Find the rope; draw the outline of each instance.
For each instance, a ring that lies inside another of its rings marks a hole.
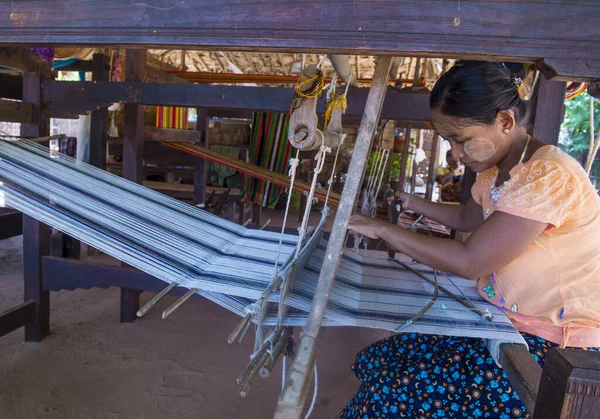
[[[307,413],[304,419],[308,419],[312,413],[316,404],[316,402],[318,394],[318,374],[317,365],[315,362],[314,369],[314,389],[313,398],[311,404]]]
[[[331,99],[326,108],[325,116],[324,121],[324,130],[326,130],[332,114],[333,109],[342,109],[344,113],[347,108],[347,100],[345,95],[338,93],[333,92],[331,96],[330,95]]]
[[[296,174],[296,170],[298,166],[299,162],[299,154],[300,150],[297,150],[295,158],[290,159],[290,167],[289,172],[290,180],[290,184],[284,217],[280,236],[275,262],[275,275],[279,274],[278,273],[278,268],[279,260],[283,238],[285,232],[285,228],[289,211],[292,195]]]
[[[303,240],[306,233],[306,228],[312,207],[313,199],[319,174],[322,170],[325,163],[326,153],[331,153],[331,148],[325,146],[324,135],[322,131],[318,130],[322,138],[322,144],[320,147],[319,151],[315,157],[317,163],[314,169],[314,173],[310,190],[307,197],[307,202],[301,226],[299,230],[299,237],[295,253],[295,257],[297,257],[303,244]]]
[[[340,142],[336,151],[336,152],[333,165],[333,169],[329,180],[328,181],[328,189],[324,205],[327,206],[328,200],[331,192],[333,181],[333,180],[335,173],[335,167],[336,167],[339,154],[341,148],[344,142],[345,138],[345,134],[341,134],[341,137]]]
[[[305,100],[319,97],[322,94],[324,86],[324,76],[320,68],[316,68],[316,74],[309,78],[300,82],[301,76],[299,78],[294,88],[295,95],[290,108],[290,115],[295,110],[299,108]]]

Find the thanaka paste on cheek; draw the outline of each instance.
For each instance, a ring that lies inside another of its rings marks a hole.
[[[485,161],[492,157],[495,153],[497,149],[494,143],[490,140],[486,138],[482,137],[477,137],[472,139],[465,142],[463,146],[464,152],[467,156],[476,161],[481,162]]]

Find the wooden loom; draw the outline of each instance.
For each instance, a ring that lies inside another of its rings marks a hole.
[[[238,2],[216,4],[202,0],[196,0],[175,4],[167,0],[157,0],[155,7],[133,6],[124,0],[109,0],[102,2],[53,2],[52,13],[48,13],[44,1],[17,1],[0,4],[0,14],[20,17],[0,22],[0,42],[8,44],[99,45],[188,47],[192,44],[222,50],[249,49],[272,51],[279,49],[389,55],[468,57],[534,62],[547,78],[540,78],[534,135],[555,142],[561,118],[565,84],[547,79],[591,81],[596,93],[600,70],[600,46],[594,40],[599,38],[600,6],[592,1],[569,8],[569,16],[577,25],[564,25],[564,6],[553,2],[489,1],[456,4],[442,1],[384,1],[376,8],[368,1],[348,6],[346,2],[329,3],[327,15],[320,12],[324,5],[318,2],[264,3]],[[125,173],[129,179],[141,181],[140,164],[143,141],[142,104],[204,107],[204,117],[214,112],[238,112],[248,109],[285,111],[290,102],[289,90],[267,93],[249,88],[208,86],[163,86],[143,83],[144,51],[128,52],[127,83],[59,83],[47,80],[49,69],[26,53],[18,54],[18,48],[11,48],[12,53],[0,53],[0,63],[23,69],[23,93],[19,99],[32,105],[14,111],[31,124],[23,124],[23,135],[33,137],[46,135],[47,127],[43,117],[72,115],[92,110],[92,159],[102,168],[102,153],[106,145],[101,129],[107,104],[118,101],[126,102]],[[49,290],[91,286],[122,285],[122,320],[131,320],[140,290],[158,291],[160,287],[149,277],[127,268],[99,268],[82,262],[48,257],[48,227],[24,216],[25,303],[1,315],[0,335],[25,324],[26,340],[40,341],[49,331]],[[509,347],[503,350],[503,366],[528,409],[537,418],[584,418],[592,416],[599,405],[596,355],[590,353],[554,351],[549,355],[543,375],[528,353]],[[324,292],[314,304],[301,353],[294,368],[295,382],[287,385],[279,404],[277,417],[300,417],[318,342],[319,323],[326,298]],[[384,109],[381,89],[373,94],[361,131],[359,149],[368,145],[370,125],[379,111],[386,118],[422,122],[428,120],[427,97],[398,99],[396,92],[386,94]],[[336,226],[344,231],[356,190],[347,183],[341,198],[343,211],[336,216]],[[336,262],[324,268],[319,287],[326,292],[335,271]],[[367,153],[354,154],[353,165],[362,175]],[[299,10],[313,12],[310,30],[302,25]],[[357,109],[346,114],[360,115],[366,98],[363,91],[363,101],[355,99]],[[529,22],[542,20],[545,26],[532,30]],[[197,180],[203,179],[203,164],[197,162]],[[198,27],[196,10],[203,10],[202,26]],[[177,18],[163,11],[178,8]],[[101,80],[102,68],[96,67],[96,80]],[[386,66],[387,59],[380,60],[377,71]],[[390,108],[390,100],[405,104]],[[358,185],[361,175],[352,178],[352,184]],[[337,240],[330,240],[330,250],[334,250]],[[97,24],[94,28],[85,25],[89,20]],[[144,22],[132,28],[131,21]],[[422,23],[436,21],[432,28]],[[358,23],[349,30],[348,22]],[[117,7],[121,12],[115,16],[113,12]],[[250,18],[261,15],[261,21]]]

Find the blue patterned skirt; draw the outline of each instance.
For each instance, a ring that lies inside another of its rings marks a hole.
[[[526,410],[502,369],[495,364],[482,339],[464,338],[409,333],[396,335],[368,346],[357,355],[352,371],[360,381],[359,391],[342,412],[341,418],[367,419],[376,418],[414,418],[418,419],[449,418],[498,418],[503,419],[530,418]],[[523,334],[532,355],[542,368],[548,350],[557,345],[536,336]]]

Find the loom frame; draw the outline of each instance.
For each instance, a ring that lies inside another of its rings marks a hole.
[[[24,77],[0,75],[2,97],[18,99],[33,105],[31,124],[24,126],[23,135],[33,137],[48,135],[44,117],[66,116],[75,109],[104,111],[106,103],[95,102],[89,97],[76,107],[58,109],[44,97],[52,71],[29,52],[13,45],[43,44],[49,46],[98,45],[140,48],[152,46],[187,48],[200,45],[206,49],[272,51],[287,50],[338,53],[508,60],[534,63],[549,80],[541,79],[539,94],[546,100],[538,100],[534,133],[543,138],[557,138],[561,120],[564,83],[552,80],[589,80],[597,85],[600,75],[600,45],[597,41],[599,33],[600,2],[586,1],[570,8],[571,18],[578,21],[576,26],[564,24],[564,6],[557,2],[497,1],[463,2],[462,7],[443,1],[385,1],[383,7],[371,7],[369,2],[331,2],[327,6],[332,13],[320,13],[323,3],[315,1],[293,1],[275,5],[245,1],[216,5],[206,0],[194,0],[176,5],[186,18],[178,19],[169,0],[158,0],[155,8],[137,7],[127,8],[126,0],[106,0],[94,3],[91,11],[86,8],[92,1],[68,2],[54,0],[50,14],[45,1],[0,2],[0,15],[8,16],[17,11],[17,18],[0,21],[0,61],[25,71]],[[28,217],[23,217],[25,280],[25,305],[16,308],[20,320],[11,324],[25,324],[26,340],[40,341],[49,331],[49,290],[91,286],[120,286],[138,290],[159,291],[162,282],[129,268],[111,268],[48,256],[49,228]],[[524,347],[502,347],[501,358],[507,373],[528,407],[536,400],[535,418],[584,418],[600,408],[597,354],[552,350],[542,374]],[[207,109],[206,115],[240,115],[253,108],[248,101],[244,106]],[[315,21],[311,27],[304,26],[297,13],[314,11]],[[139,118],[128,118],[132,136],[139,138]],[[544,24],[531,29],[528,19],[543,15]],[[139,161],[140,148],[135,146],[126,156],[131,161]],[[103,148],[100,134],[92,140],[97,154]],[[199,28],[195,11],[201,9],[206,12]],[[392,119],[411,121],[406,113],[398,112]],[[294,413],[287,417],[299,417],[303,406],[299,403]],[[196,174],[201,180],[203,163],[198,163]],[[148,83],[136,84],[144,92],[151,88]],[[99,131],[105,117],[98,113]],[[358,23],[357,27],[347,28],[347,22]],[[437,26],[425,25],[432,17]],[[577,405],[584,397],[585,409]],[[2,321],[9,318],[5,312],[0,315]],[[310,379],[310,372],[302,377],[305,382]],[[542,417],[540,405],[549,414]],[[115,7],[125,12],[114,15]],[[548,391],[556,384],[557,392]],[[249,16],[265,16],[259,20]],[[169,103],[186,106],[190,103]],[[219,28],[210,27],[213,21]]]

